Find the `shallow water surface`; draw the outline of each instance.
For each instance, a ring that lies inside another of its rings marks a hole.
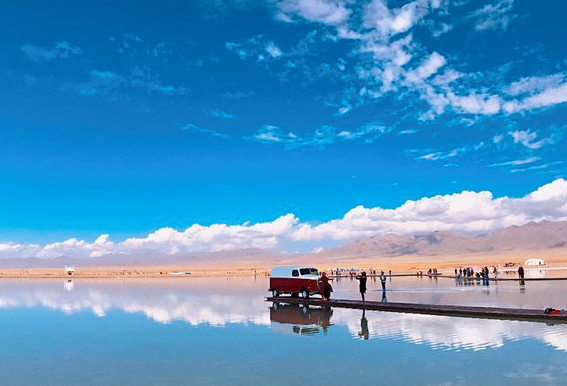
[[[146,280],[0,280],[0,385],[291,385],[317,382],[332,385],[367,385],[382,380],[404,384],[469,384],[564,385],[567,381],[567,325],[379,312],[333,308],[301,307],[266,302],[268,278],[253,277],[198,278],[194,277]],[[451,279],[396,277],[387,282],[386,301],[531,308],[566,308],[567,282],[501,282],[488,285],[464,285]],[[358,299],[357,281],[345,278],[333,282],[335,298]],[[369,279],[368,299],[380,301],[384,297],[379,283]]]

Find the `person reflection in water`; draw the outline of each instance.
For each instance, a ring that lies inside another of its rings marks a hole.
[[[383,289],[382,294],[381,302],[385,303],[387,302],[386,291],[384,290]]]
[[[326,334],[328,331],[329,326],[331,325],[330,320],[333,313],[332,309],[329,307],[323,307],[320,311],[318,317],[318,325],[322,327],[324,333]]]
[[[366,340],[370,339],[369,338],[369,335],[368,322],[365,316],[365,311],[363,308],[363,312],[361,320],[361,330],[358,334],[358,335]]]
[[[356,279],[359,280],[359,290],[361,294],[362,300],[364,303],[365,301],[365,294],[366,290],[367,280],[366,272],[364,270],[360,275],[356,276]]]

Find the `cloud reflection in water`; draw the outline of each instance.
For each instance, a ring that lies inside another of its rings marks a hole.
[[[105,317],[110,310],[117,310],[132,314],[141,314],[156,322],[165,324],[180,321],[196,326],[203,324],[220,327],[231,324],[271,325],[275,331],[315,333],[321,331],[332,337],[334,326],[346,326],[354,338],[387,339],[397,339],[416,344],[425,344],[436,349],[464,350],[468,349],[477,350],[502,347],[509,341],[536,339],[558,350],[567,351],[567,326],[528,322],[464,318],[368,311],[363,319],[361,310],[340,309],[324,310],[311,308],[308,313],[301,314],[302,310],[275,309],[263,299],[267,294],[264,280],[254,281],[248,278],[192,278],[177,280],[139,280],[131,279],[123,281],[108,280],[65,282],[51,280],[5,280],[0,283],[0,309],[40,307],[71,314],[89,311],[98,317]]]

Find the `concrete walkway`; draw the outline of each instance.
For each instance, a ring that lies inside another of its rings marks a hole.
[[[485,307],[459,306],[451,305],[424,304],[408,303],[396,303],[371,301],[363,302],[358,300],[332,299],[325,301],[319,298],[313,298],[305,299],[280,296],[281,297],[268,297],[266,301],[296,304],[342,308],[360,309],[393,312],[425,314],[460,317],[489,318],[494,319],[516,320],[533,321],[551,323],[567,323],[567,312],[563,311],[558,315],[554,315],[544,314],[544,309],[528,309]]]

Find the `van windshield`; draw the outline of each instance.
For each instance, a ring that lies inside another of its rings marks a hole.
[[[317,269],[313,268],[301,268],[300,270],[300,274],[303,275],[318,275],[318,273]]]

